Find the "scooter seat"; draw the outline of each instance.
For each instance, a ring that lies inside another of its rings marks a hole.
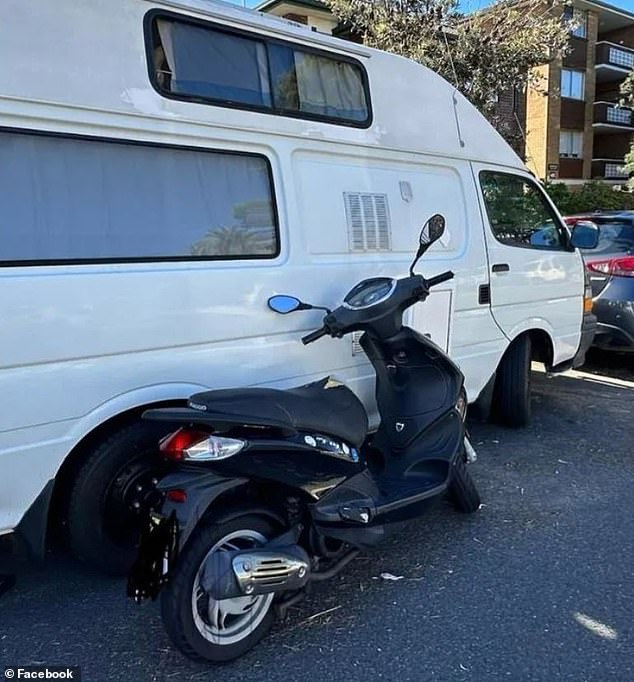
[[[266,388],[246,388],[213,390],[191,396],[190,402],[205,406],[206,411],[215,415],[240,416],[247,423],[259,424],[261,420],[288,424],[293,430],[316,432],[342,439],[354,447],[359,447],[365,438],[368,428],[368,419],[362,403],[352,391],[342,384],[336,384],[327,378],[295,388],[285,390]]]

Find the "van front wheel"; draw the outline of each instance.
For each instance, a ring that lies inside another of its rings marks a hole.
[[[71,552],[79,559],[104,572],[115,575],[126,575],[135,557],[141,521],[156,496],[154,487],[165,472],[166,466],[158,454],[159,440],[166,435],[165,426],[138,421],[113,433],[94,447],[77,472],[70,493],[67,511],[68,534]]]
[[[514,340],[502,359],[497,371],[492,408],[496,421],[504,425],[514,427],[522,427],[529,424],[531,415],[531,339],[527,333]]]

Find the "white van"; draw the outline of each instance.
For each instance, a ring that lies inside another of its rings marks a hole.
[[[75,554],[108,570],[122,570],[129,559],[136,520],[158,473],[154,447],[160,434],[139,419],[149,406],[179,404],[197,390],[245,385],[290,387],[330,374],[352,387],[373,414],[374,375],[354,339],[326,340],[306,348],[297,339],[319,325],[320,313],[280,318],[265,305],[274,293],[290,293],[317,304],[333,305],[356,282],[367,276],[403,274],[411,259],[421,224],[435,212],[445,215],[448,231],[425,259],[425,275],[451,269],[457,276],[411,315],[410,325],[428,334],[462,366],[470,402],[492,394],[499,419],[517,425],[529,419],[529,360],[542,360],[550,370],[566,366],[583,353],[584,278],[582,264],[557,211],[511,149],[477,111],[443,79],[414,62],[310,31],[293,23],[210,0],[92,0],[4,0],[0,32],[0,320],[0,534],[22,535],[33,552],[42,554],[48,521],[65,524]]]

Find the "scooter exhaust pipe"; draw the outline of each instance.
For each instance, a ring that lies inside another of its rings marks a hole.
[[[310,579],[310,558],[303,548],[296,544],[279,547],[243,550],[230,552],[214,552],[206,561],[200,581],[200,587],[214,599],[218,600],[302,589]]]

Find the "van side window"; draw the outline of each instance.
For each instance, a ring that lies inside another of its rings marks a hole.
[[[158,19],[156,25],[161,46],[155,49],[155,63],[162,87],[174,95],[186,95],[231,103],[271,107],[266,49],[263,43],[252,39],[185,23]]]
[[[149,45],[150,75],[157,90],[165,96],[228,107],[257,110],[269,113],[364,127],[370,124],[369,98],[365,72],[356,60],[294,44],[190,20],[177,20],[161,13],[149,22]]]
[[[0,230],[0,261],[2,265],[86,262],[274,258],[280,251],[269,160],[258,155],[72,137],[4,132],[0,134],[0,197],[6,229]]]
[[[364,122],[368,116],[363,85],[358,68],[351,63],[281,45],[269,45],[269,52],[271,63],[273,90],[276,106],[282,111],[317,115],[325,118],[340,119],[359,122]]]
[[[525,178],[511,174],[488,171],[481,171],[480,181],[491,230],[498,241],[511,246],[530,248],[564,250],[567,242],[559,219],[548,202],[544,194],[535,183]]]

